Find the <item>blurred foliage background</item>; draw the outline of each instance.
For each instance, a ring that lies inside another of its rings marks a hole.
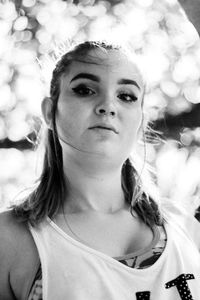
[[[49,82],[53,63],[46,54],[51,53],[57,44],[73,41],[77,42],[89,39],[104,39],[122,43],[128,43],[132,50],[139,55],[141,67],[143,68],[148,84],[148,88],[145,98],[145,108],[152,123],[153,128],[161,132],[163,141],[155,145],[147,144],[147,160],[155,167],[157,174],[157,182],[161,195],[179,203],[186,205],[193,213],[200,204],[200,120],[199,116],[200,110],[200,43],[198,34],[193,26],[187,19],[176,0],[111,0],[107,1],[83,0],[70,0],[66,1],[56,0],[23,0],[21,1],[4,1],[0,3],[0,208],[4,207],[15,201],[19,192],[33,183],[40,171],[40,165],[37,154],[33,149],[33,144],[41,125],[41,118],[40,104],[43,98],[48,95]]]

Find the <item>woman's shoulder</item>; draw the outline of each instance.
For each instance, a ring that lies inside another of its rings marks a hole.
[[[13,210],[8,210],[0,213],[0,240],[4,242],[5,243],[0,243],[0,250],[7,250],[5,254],[13,253],[13,251],[17,251],[18,248],[21,247],[23,242],[30,237],[30,232],[29,232],[27,224],[24,222],[19,222],[16,216],[15,215]]]
[[[163,214],[165,219],[167,223],[169,223],[173,226],[179,227],[182,230],[194,241],[200,251],[200,222],[195,218],[194,214],[190,208],[185,206],[181,203],[179,202],[175,203],[171,200],[167,199],[162,208]]]
[[[10,255],[13,256],[16,250],[16,247],[19,242],[19,240],[26,230],[25,229],[25,225],[23,224],[19,224],[12,210],[7,210],[9,211],[4,211],[0,213],[0,241],[1,239],[0,248],[0,252],[2,256],[4,252],[6,257]]]
[[[3,284],[11,287],[17,299],[26,299],[26,297],[33,274],[36,270],[39,264],[39,259],[37,250],[33,239],[29,230],[27,222],[19,222],[15,215],[13,210],[8,210],[0,213],[0,241],[1,239],[0,248],[0,266],[1,270],[0,281],[0,290],[3,289]],[[10,279],[10,283],[6,282],[8,277]],[[0,294],[0,298],[4,296]],[[3,292],[6,293],[6,290]]]
[[[167,198],[162,198],[161,201],[161,209],[162,213],[166,219],[171,219],[169,218],[176,219],[178,218],[183,219],[181,218],[185,219],[190,218],[194,219],[194,215],[189,207],[188,207],[179,201],[177,199],[176,203],[174,200]]]
[[[21,227],[20,222],[17,221],[17,218],[15,214],[13,209],[10,209],[2,211],[0,213],[0,227],[1,225],[0,229],[2,228],[7,229],[9,230],[11,226],[16,226],[16,222],[19,223],[19,227]],[[22,226],[24,227],[23,224]]]

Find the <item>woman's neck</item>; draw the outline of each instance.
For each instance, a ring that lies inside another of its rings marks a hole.
[[[64,171],[66,178],[66,182],[68,190],[67,196],[65,204],[65,213],[72,213],[89,210],[104,213],[112,213],[118,211],[126,206],[125,202],[124,195],[121,185],[121,168],[115,168],[103,169],[91,167],[90,169],[88,164],[86,168],[83,164],[76,165],[69,161],[66,165],[64,163]]]

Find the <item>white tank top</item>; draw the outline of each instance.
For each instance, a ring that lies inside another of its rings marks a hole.
[[[163,253],[153,265],[145,269],[134,269],[127,266],[109,256],[91,248],[83,244],[69,236],[52,221],[48,218],[37,227],[29,227],[37,246],[42,266],[43,282],[43,300],[150,300],[177,300],[181,299],[194,300],[200,299],[200,255],[196,245],[191,237],[195,235],[195,231],[200,231],[200,227],[199,223],[194,221],[190,229],[194,231],[190,236],[188,229],[181,225],[183,222],[176,217],[168,220],[165,228],[167,235],[167,243]]]

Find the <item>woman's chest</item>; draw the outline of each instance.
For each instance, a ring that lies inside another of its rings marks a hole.
[[[88,246],[96,250],[113,257],[121,256],[130,253],[140,250],[144,249],[150,245],[153,239],[153,233],[151,229],[144,224],[137,218],[130,215],[130,213],[124,213],[113,215],[112,216],[93,213],[93,214],[74,216],[68,215],[62,218],[57,219],[57,223],[60,228],[71,237]]]

